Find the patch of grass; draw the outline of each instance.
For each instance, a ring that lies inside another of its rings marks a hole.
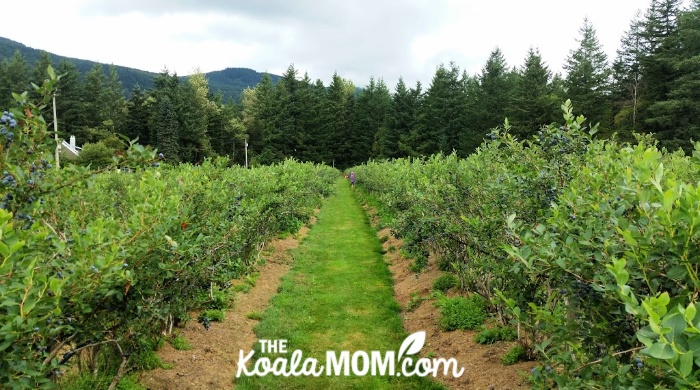
[[[389,236],[388,235],[384,235],[379,238],[379,242],[383,244],[384,243],[389,240]]]
[[[246,318],[254,320],[258,320],[258,321],[262,319],[262,313],[258,312],[250,312],[245,315],[246,317]]]
[[[492,329],[486,329],[482,331],[474,336],[474,341],[480,344],[492,344],[496,342],[503,341],[512,341],[517,339],[517,334],[516,330],[512,327],[500,327]]]
[[[278,234],[278,236],[279,239],[285,239],[291,235],[292,235],[292,232],[288,231],[284,231]]]
[[[163,363],[161,359],[154,350],[144,350],[132,356],[130,360],[130,364],[138,370],[141,371],[152,370],[158,368],[170,368],[165,364]]]
[[[113,380],[113,375],[106,375],[102,374],[94,376],[90,373],[86,372],[81,375],[70,375],[59,382],[58,388],[62,390],[84,390],[107,389]],[[118,390],[147,390],[146,387],[138,383],[137,374],[123,376],[116,388]]]
[[[387,249],[387,250],[389,253],[393,253],[397,251],[395,250],[397,249],[395,245],[390,245]]]
[[[210,310],[206,310],[200,314],[198,318],[200,321],[206,318],[210,321],[215,322],[219,322],[224,320],[225,316],[225,312],[222,310],[208,309]]]
[[[230,289],[222,289],[217,286],[212,289],[210,297],[208,295],[209,301],[203,306],[210,309],[223,310],[231,306],[233,299],[233,295]]]
[[[232,288],[237,292],[248,293],[252,287],[248,284],[246,283],[242,283],[244,284],[239,284]]]
[[[502,365],[512,365],[525,360],[526,356],[526,352],[523,346],[518,345],[511,348],[501,359]]]
[[[187,339],[180,335],[177,335],[177,336],[169,338],[169,341],[173,348],[177,350],[190,350],[193,348],[192,347],[187,340]]]
[[[316,224],[300,247],[293,251],[295,261],[291,269],[282,279],[279,294],[275,296],[255,330],[259,339],[286,339],[288,351],[301,350],[304,357],[313,357],[325,362],[325,351],[397,351],[406,336],[400,315],[402,309],[395,299],[392,286],[393,279],[383,258],[379,253],[381,246],[354,194],[347,183],[340,179],[337,193],[325,201]],[[263,377],[242,377],[235,380],[236,390],[263,389],[303,389],[318,390],[354,388],[359,389],[435,389],[444,387],[428,378],[420,377],[357,376],[285,377],[268,375]],[[260,343],[254,343],[256,357],[277,358],[278,354],[262,353]]]
[[[449,298],[445,297],[438,300],[438,305],[440,309],[440,314],[439,325],[441,329],[446,331],[461,330],[472,330],[485,322],[487,316],[486,309],[486,302],[484,298],[475,294],[468,298],[460,297]]]
[[[446,292],[450,289],[457,285],[458,281],[457,277],[453,274],[449,273],[446,273],[441,275],[433,281],[433,285],[432,286],[433,290],[437,290],[439,291]]]
[[[245,280],[247,284],[248,284],[252,287],[255,287],[258,277],[259,279],[260,273],[258,272],[254,273],[252,273],[245,276]]]
[[[418,293],[415,292],[411,294],[411,298],[407,304],[406,311],[412,312],[413,311],[419,307],[422,302],[426,300],[426,299],[427,298],[422,296]]]

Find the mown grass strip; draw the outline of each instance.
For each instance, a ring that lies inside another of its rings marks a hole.
[[[282,281],[280,292],[272,301],[256,328],[259,339],[276,340],[287,339],[288,355],[261,354],[259,342],[254,346],[256,357],[264,356],[273,359],[279,356],[291,358],[291,352],[297,349],[303,351],[304,358],[313,357],[324,365],[326,351],[381,351],[397,351],[406,336],[399,313],[401,309],[393,295],[391,274],[382,258],[380,245],[361,207],[346,181],[340,181],[337,193],[326,201],[316,223],[303,243],[294,252],[294,265]],[[236,379],[236,389],[419,389],[443,388],[436,383],[419,377],[357,376],[324,376],[318,377],[303,376],[295,377],[284,377],[269,375],[262,377],[243,377]]]

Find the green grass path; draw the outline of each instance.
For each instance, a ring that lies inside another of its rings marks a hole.
[[[361,206],[353,194],[347,181],[339,179],[337,193],[326,200],[308,236],[294,252],[294,265],[282,281],[278,295],[274,297],[255,330],[259,339],[287,339],[289,354],[285,355],[288,359],[296,348],[302,350],[305,357],[317,358],[320,364],[325,364],[325,351],[376,351],[398,350],[406,335],[400,317],[400,307],[394,298],[391,275],[382,257],[380,244]],[[269,374],[263,377],[243,377],[236,380],[236,389],[412,389],[441,388],[423,378],[404,378],[373,376],[355,377],[322,376],[318,377],[280,377]],[[260,343],[255,343],[256,357],[263,356],[273,359],[279,355],[260,354]]]

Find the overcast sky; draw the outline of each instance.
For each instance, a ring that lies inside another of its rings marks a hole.
[[[327,86],[334,72],[360,86],[366,84],[370,77],[383,78],[392,90],[400,75],[410,87],[420,80],[427,88],[438,64],[452,61],[472,75],[479,73],[491,51],[499,46],[510,66],[521,66],[529,47],[538,48],[551,70],[559,72],[570,50],[577,46],[578,31],[586,15],[595,27],[600,41],[612,62],[620,39],[637,10],[645,10],[651,0],[402,0],[40,0],[30,2],[14,1],[3,2],[0,35],[32,47],[61,55],[157,72],[166,68],[180,75],[190,74],[198,67],[203,73],[231,67],[244,67],[281,75],[292,63],[302,76],[306,71],[313,80],[321,79]]]

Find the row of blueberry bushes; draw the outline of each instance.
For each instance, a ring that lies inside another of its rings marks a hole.
[[[8,389],[54,388],[68,364],[79,358],[79,368],[96,376],[104,359],[116,359],[119,368],[112,373],[118,376],[139,366],[139,356],[150,353],[159,340],[175,326],[189,320],[191,313],[206,303],[214,289],[224,289],[251,268],[265,243],[281,232],[294,232],[309,219],[324,197],[330,194],[338,172],[325,166],[288,161],[272,166],[249,169],[230,167],[224,158],[197,165],[166,165],[156,151],[133,143],[123,156],[116,157],[113,165],[97,171],[67,164],[56,170],[53,154],[56,144],[41,113],[47,108],[58,78],[50,68],[48,81],[36,88],[41,100],[30,102],[27,93],[14,95],[18,105],[0,117],[0,169],[2,173],[0,215],[0,382]]]
[[[652,137],[638,135],[635,144],[593,138],[596,128],[587,128],[583,116],[574,116],[570,101],[563,104],[564,123],[545,126],[532,139],[518,140],[508,133],[508,124],[491,132],[478,151],[464,160],[453,155],[366,163],[354,168],[360,188],[372,196],[393,216],[392,232],[405,240],[406,253],[424,264],[427,255],[435,255],[441,268],[456,273],[465,292],[481,295],[489,301],[492,316],[503,324],[513,323],[519,331],[519,340],[531,358],[542,363],[528,374],[534,388],[694,388],[700,385],[700,314],[697,309],[700,265],[700,143],[691,156],[659,149]]]

